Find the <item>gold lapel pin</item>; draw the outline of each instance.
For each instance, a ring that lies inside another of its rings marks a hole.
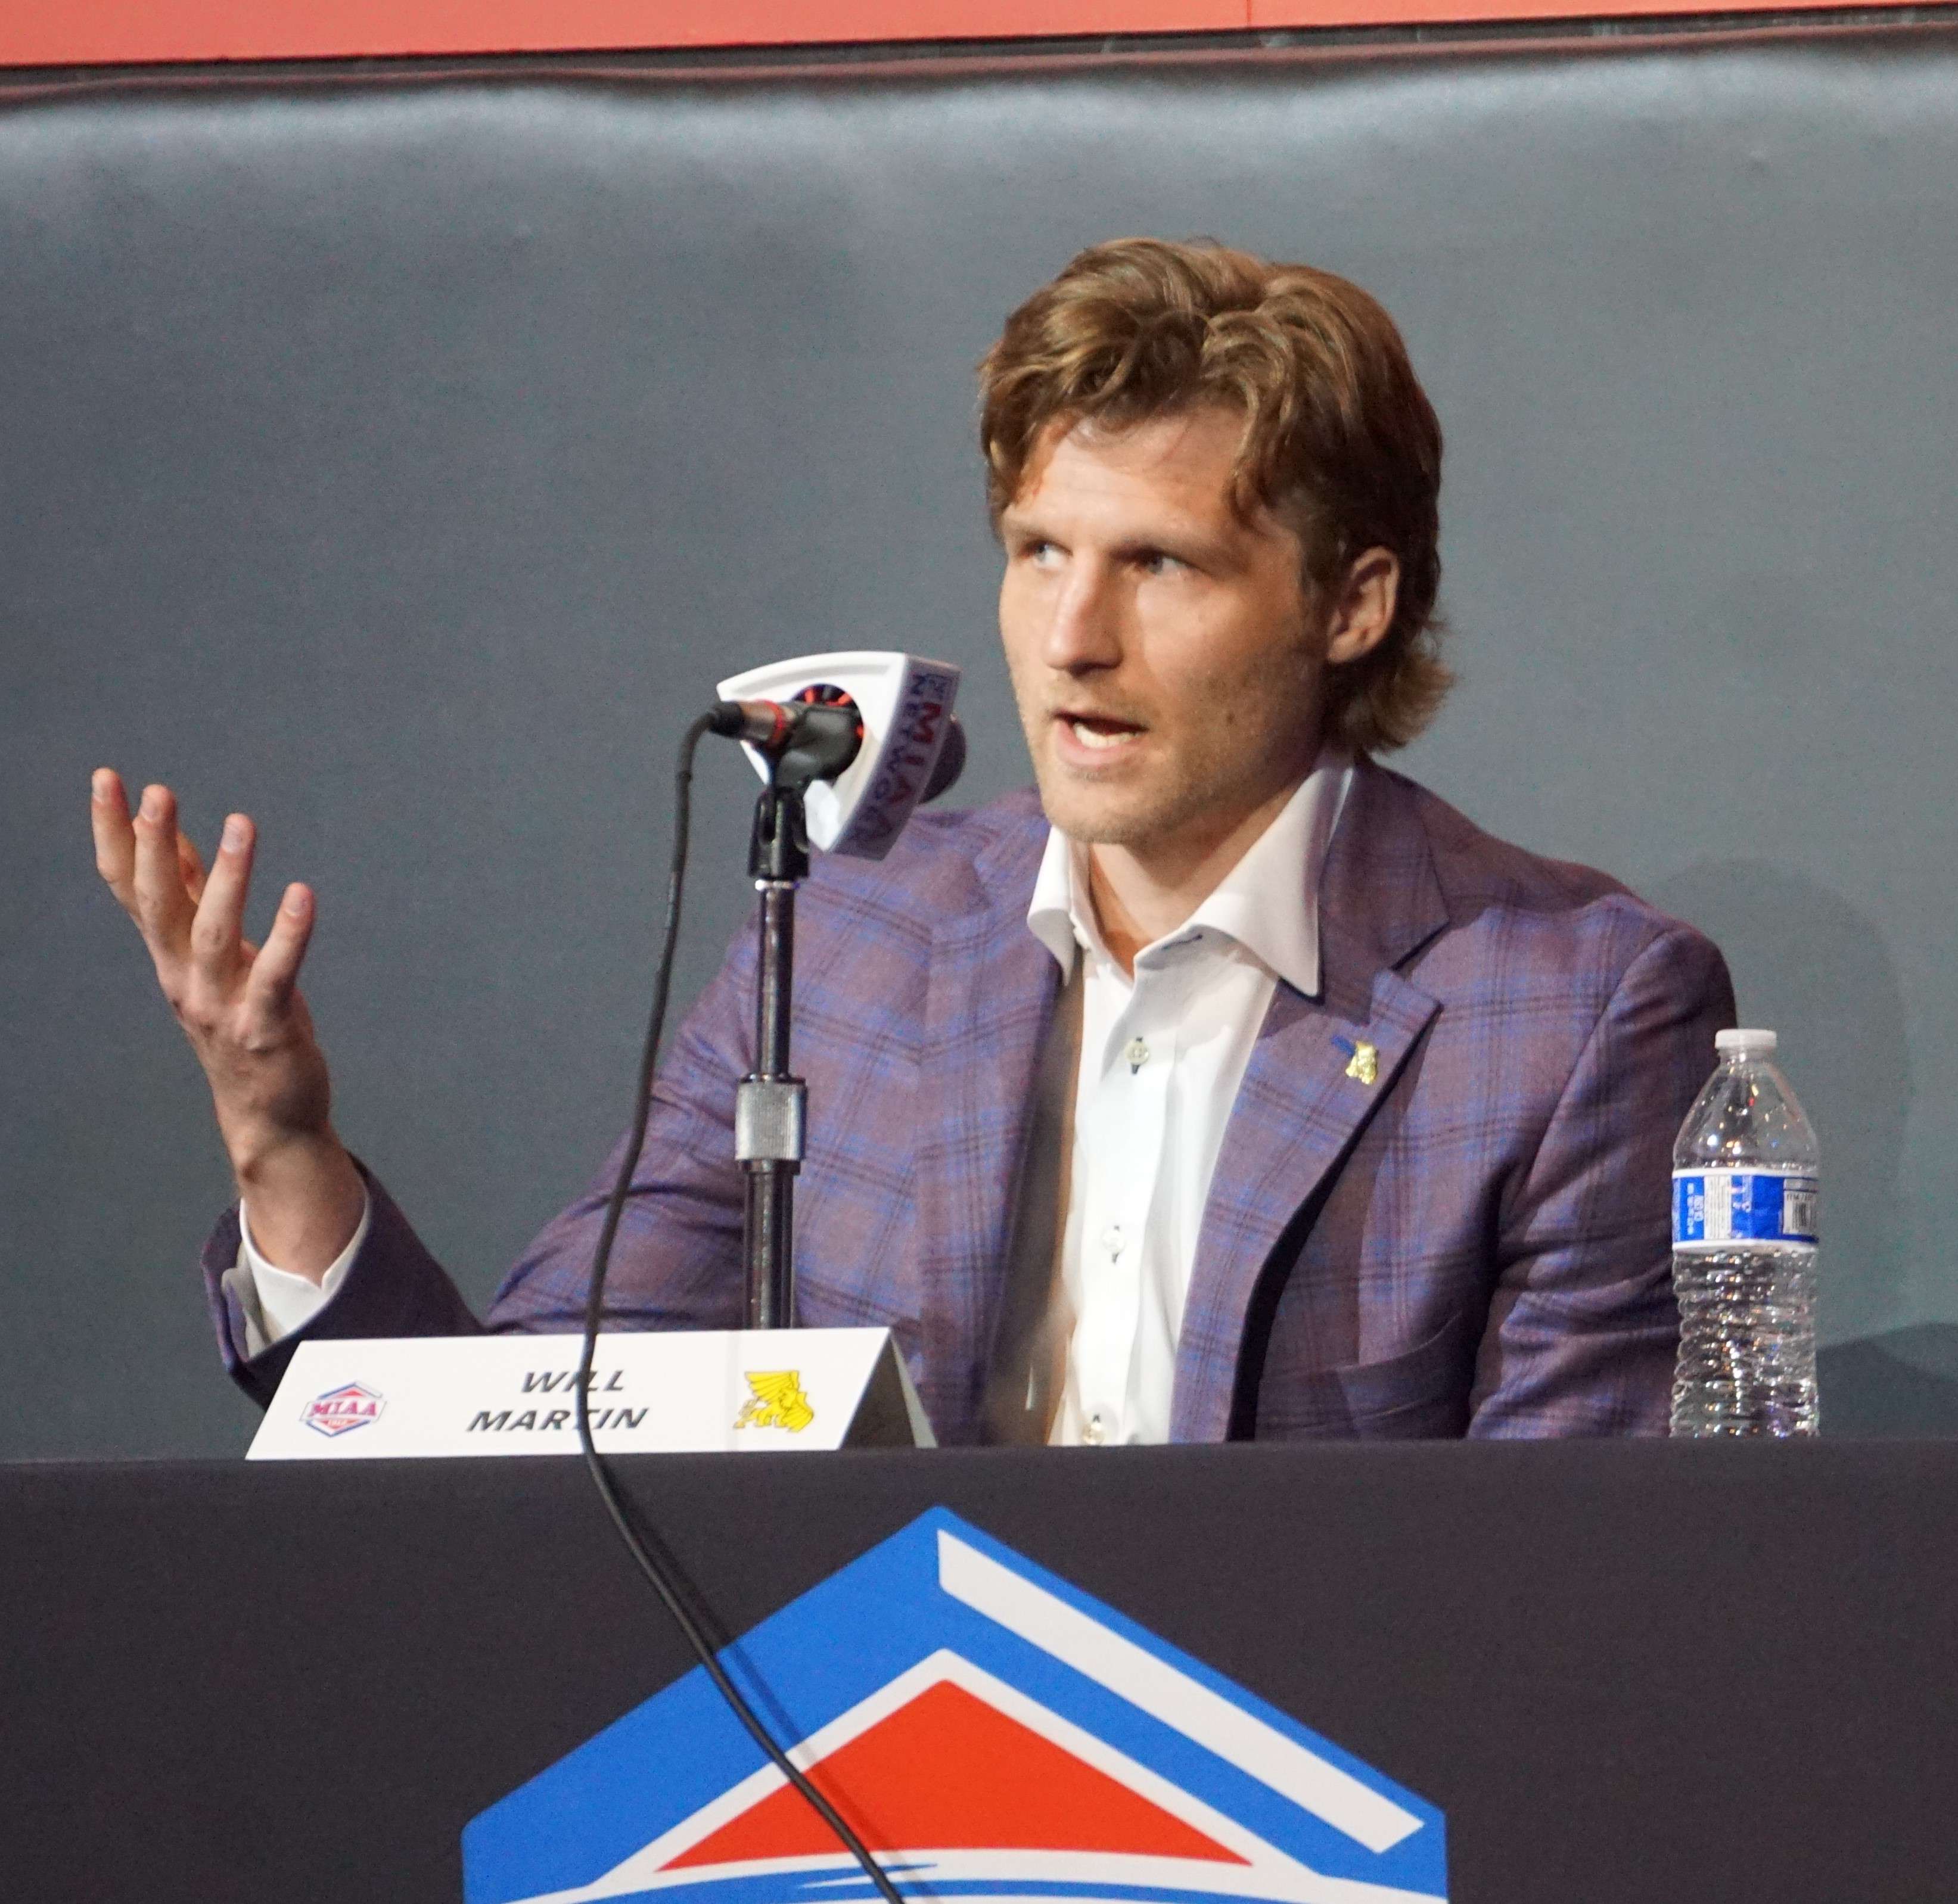
[[[1334,1040],[1338,1047],[1350,1053],[1343,1075],[1370,1087],[1376,1082],[1378,1073],[1378,1052],[1374,1044],[1364,1041],[1352,1041],[1341,1037]]]

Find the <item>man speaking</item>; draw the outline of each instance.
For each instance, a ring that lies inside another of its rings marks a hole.
[[[800,906],[795,1053],[812,1104],[796,1253],[803,1321],[893,1329],[940,1440],[1107,1443],[1247,1438],[1662,1433],[1678,1323],[1669,1283],[1669,1147],[1734,1007],[1719,952],[1603,876],[1500,843],[1376,759],[1422,729],[1449,684],[1435,645],[1440,431],[1386,312],[1342,279],[1216,247],[1133,239],[1090,249],[1014,313],[981,369],[990,511],[1004,553],[1000,629],[1038,787],[971,813],[920,816],[883,863],[822,863]],[[333,1133],[327,1070],[296,981],[315,913],[309,890],[290,887],[261,948],[240,937],[254,833],[234,814],[207,876],[160,786],[131,816],[120,780],[102,770],[92,806],[99,869],[138,925],[207,1074],[241,1196],[204,1256],[220,1344],[238,1380],[268,1398],[299,1337],[463,1333],[481,1328],[390,1198]],[[746,933],[675,1038],[659,1082],[612,1267],[610,1317],[632,1328],[728,1328],[742,1313],[741,1178],[733,1145],[735,1082],[752,1066],[752,949]],[[597,1186],[548,1226],[495,1298],[492,1329],[578,1328],[604,1190]]]

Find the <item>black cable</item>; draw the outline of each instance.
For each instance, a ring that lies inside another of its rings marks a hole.
[[[730,1678],[673,1581],[634,1529],[610,1471],[594,1446],[590,1422],[589,1395],[610,1255],[645,1133],[680,922],[689,841],[693,759],[700,739],[717,725],[718,714],[711,712],[692,722],[682,742],[676,777],[674,831],[665,920],[651,1012],[642,1057],[632,1126],[607,1207],[591,1273],[576,1392],[576,1427],[586,1467],[617,1532],[638,1567],[661,1599],[724,1700],[751,1737],[815,1811],[862,1868],[887,1904],[905,1904],[900,1894],[861,1840],[826,1798],[791,1761]]]

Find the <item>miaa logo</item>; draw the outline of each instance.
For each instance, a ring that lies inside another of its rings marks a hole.
[[[320,1395],[307,1405],[303,1417],[305,1424],[331,1439],[367,1424],[379,1415],[385,1405],[382,1396],[357,1383],[350,1383]]]

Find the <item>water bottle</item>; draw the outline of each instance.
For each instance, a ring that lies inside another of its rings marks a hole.
[[[1684,1123],[1674,1150],[1673,1278],[1682,1323],[1670,1425],[1674,1436],[1814,1434],[1818,1430],[1814,1318],[1819,1149],[1813,1129],[1773,1057],[1778,1041],[1773,1031],[1731,1028],[1716,1034],[1720,1062]]]

